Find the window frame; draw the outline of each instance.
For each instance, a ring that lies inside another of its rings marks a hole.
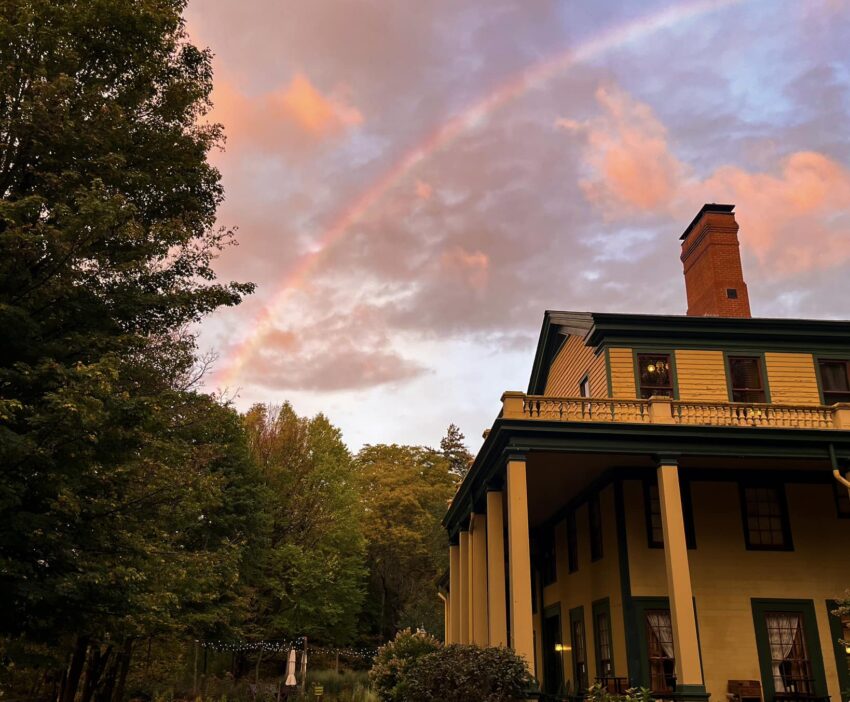
[[[831,406],[827,400],[826,393],[828,392],[824,388],[821,372],[821,363],[824,362],[828,363],[843,362],[845,366],[845,370],[848,375],[848,382],[850,382],[850,359],[845,355],[834,355],[820,354],[814,356],[814,367],[821,404]],[[839,400],[838,402],[846,402]]]
[[[845,625],[839,616],[833,613],[840,604],[834,600],[827,600],[826,604],[830,635],[830,639],[833,645],[840,688],[842,692],[842,699],[847,699],[850,694],[850,654],[844,645],[840,643],[841,639],[850,641],[850,624]],[[847,625],[847,633],[844,632]]]
[[[587,647],[587,630],[584,615],[584,607],[580,606],[570,610],[569,613],[570,629],[569,627],[571,651],[573,679],[574,685],[577,692],[588,689],[590,685],[590,674]],[[579,670],[578,652],[580,649],[583,655],[585,671],[583,681]],[[576,629],[576,625],[580,625],[582,638],[581,647],[577,646],[577,642],[575,634]]]
[[[641,377],[640,368],[640,358],[646,356],[667,356],[670,366],[670,380],[672,393],[669,397],[670,400],[677,401],[680,399],[679,392],[678,375],[676,361],[676,354],[674,349],[633,348],[633,364],[635,380],[635,389],[636,399],[647,399],[642,397]]]
[[[604,559],[604,527],[600,496],[600,492],[596,491],[588,496],[587,503],[589,535],[590,550],[591,556],[591,563]],[[595,524],[594,513],[598,519],[598,524]]]
[[[585,399],[590,399],[592,396],[592,391],[590,383],[590,379],[589,374],[586,373],[581,379],[578,384],[579,390],[579,396]],[[584,391],[585,386],[587,390],[586,396],[583,391]]]
[[[799,614],[802,618],[803,630],[812,676],[814,696],[823,698],[828,695],[822,650],[820,644],[820,635],[817,625],[813,600],[805,600],[752,598],[751,601],[763,695],[765,700],[776,700],[776,694],[772,664],[772,656],[766,618],[767,613],[780,613]]]
[[[611,678],[616,677],[614,647],[613,626],[611,618],[610,601],[608,597],[592,602],[592,613],[596,671],[596,678]],[[599,634],[599,628],[598,624],[600,616],[605,616],[607,620],[608,632],[608,642],[610,670],[606,673],[603,669],[602,662],[601,638]]]
[[[686,545],[689,550],[696,549],[695,526],[691,487],[691,481],[684,476],[680,474],[680,490],[686,539]],[[647,539],[647,546],[651,549],[664,549],[662,525],[662,537],[661,541],[654,541],[652,532],[651,493],[653,488],[659,490],[657,476],[643,478],[644,510]],[[659,519],[661,506],[659,492]]]
[[[794,550],[786,492],[784,483],[773,481],[762,481],[751,480],[739,482],[740,509],[746,549],[753,551],[790,551]],[[782,545],[751,544],[747,510],[746,489],[773,489],[777,492],[783,541]]]
[[[762,386],[761,390],[764,395],[763,402],[745,402],[742,404],[767,404],[771,403],[771,396],[764,352],[756,351],[737,350],[733,352],[724,351],[724,362],[726,377],[727,394],[729,402],[736,402],[734,399],[734,391],[731,368],[731,361],[735,359],[749,359],[756,360]]]

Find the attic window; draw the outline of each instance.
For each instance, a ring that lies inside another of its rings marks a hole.
[[[590,398],[590,382],[588,376],[584,376],[579,384],[579,388],[580,396],[584,398]]]
[[[727,288],[726,290],[727,298],[733,300],[739,299],[738,298],[738,293],[737,289],[733,288]]]

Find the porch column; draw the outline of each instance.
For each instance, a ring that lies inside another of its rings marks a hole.
[[[487,646],[489,638],[487,572],[487,517],[482,514],[474,514],[472,518],[471,544],[472,572],[472,643],[481,646]]]
[[[462,599],[461,595],[460,576],[461,572],[460,565],[460,560],[459,545],[453,543],[450,547],[450,575],[449,610],[450,616],[446,639],[448,643],[460,643],[460,624],[461,620],[460,616]]]
[[[503,493],[499,491],[489,491],[487,495],[487,508],[488,592],[489,646],[507,646],[507,623],[505,577],[503,497]]]
[[[676,459],[664,458],[659,460],[658,477],[668,592],[670,607],[676,671],[676,697],[680,699],[707,699],[701,665],[685,531],[677,463]]]
[[[534,661],[534,646],[533,633],[529,523],[527,497],[526,462],[524,457],[510,457],[507,463],[508,531],[510,605],[511,629],[511,646],[516,653],[524,658],[529,669],[533,671]]]
[[[450,611],[450,594],[439,592],[438,595],[443,602],[444,610],[444,643],[447,645],[451,643],[450,636],[450,620],[451,616]]]
[[[469,644],[471,639],[470,624],[471,620],[470,601],[471,588],[470,577],[470,536],[468,531],[461,531],[459,537],[459,556],[460,584],[459,590],[460,594],[458,605],[460,620],[458,644]]]

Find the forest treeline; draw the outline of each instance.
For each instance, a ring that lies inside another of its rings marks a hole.
[[[458,430],[451,428],[440,449],[392,445],[367,446],[353,455],[326,416],[300,417],[292,406],[256,406],[243,415],[217,396],[199,391],[206,360],[199,357],[194,329],[204,316],[253,292],[250,282],[218,282],[213,266],[217,255],[234,241],[234,232],[216,226],[215,213],[223,197],[219,174],[206,155],[223,142],[222,128],[206,120],[212,85],[211,54],[188,41],[183,21],[184,0],[11,0],[0,4],[0,498],[0,679],[8,698],[106,702],[123,699],[128,674],[155,650],[184,650],[183,642],[269,641],[303,636],[328,645],[375,645],[409,624],[438,633],[442,623],[435,581],[446,564],[439,520],[469,459]]]

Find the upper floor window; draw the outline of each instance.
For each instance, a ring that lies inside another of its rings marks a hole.
[[[575,511],[569,511],[567,518],[567,542],[568,568],[570,573],[578,571],[578,549],[577,528],[576,524]]]
[[[820,359],[818,363],[824,403],[830,405],[839,402],[850,402],[850,362],[845,360],[827,359]]]
[[[637,354],[640,387],[639,392],[641,399],[647,399],[653,396],[662,396],[673,397],[673,377],[671,363],[671,358],[669,354]]]
[[[547,528],[542,537],[542,580],[544,587],[557,581],[556,548],[554,528]]]
[[[585,376],[579,383],[579,388],[580,396],[584,398],[591,398],[590,382],[589,377]]]
[[[644,497],[648,544],[650,548],[663,548],[664,545],[660,495],[657,480],[645,480],[644,485]],[[692,549],[696,548],[696,543],[690,483],[684,479],[680,484],[680,490],[686,538],[687,548]]]
[[[603,549],[602,518],[599,498],[599,494],[595,493],[588,499],[588,507],[590,538],[591,556],[592,561],[600,560],[603,556]]]
[[[742,487],[742,498],[745,534],[747,547],[756,550],[789,550],[792,546],[787,509],[782,488],[775,485],[754,485]]]
[[[753,403],[766,403],[766,395],[764,387],[760,358],[756,357],[730,356],[728,360],[731,392],[733,402]]]

